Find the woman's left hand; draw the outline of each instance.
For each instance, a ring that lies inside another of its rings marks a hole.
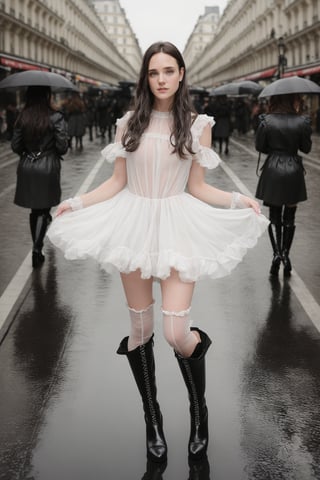
[[[256,200],[242,194],[241,194],[240,198],[239,203],[240,208],[252,208],[257,214],[261,214],[261,209],[260,205]]]

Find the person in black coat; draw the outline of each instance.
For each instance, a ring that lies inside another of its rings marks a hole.
[[[68,146],[68,137],[67,126],[62,113],[54,110],[51,105],[51,87],[32,87],[27,88],[25,104],[16,121],[11,142],[11,149],[20,156],[17,172],[17,179],[14,203],[22,207],[31,209],[30,218],[30,227],[33,243],[32,264],[35,269],[44,262],[44,256],[42,252],[44,235],[51,220],[50,211],[51,207],[60,203],[61,195],[60,177],[61,163],[61,156],[67,152]]]
[[[217,96],[213,109],[213,114],[215,122],[214,131],[214,139],[219,142],[219,153],[222,154],[223,142],[225,146],[224,151],[225,155],[229,153],[229,139],[231,132],[231,107],[226,95]]]
[[[270,271],[270,275],[278,275],[281,262],[283,263],[285,276],[290,276],[292,268],[289,254],[295,231],[295,216],[298,203],[307,199],[304,168],[302,158],[298,153],[299,150],[305,153],[310,152],[312,144],[311,137],[312,132],[311,125],[311,119],[307,116],[301,115],[302,103],[300,96],[295,94],[272,96],[269,101],[269,109],[267,114],[262,114],[259,118],[260,122],[256,133],[255,144],[256,150],[267,155],[266,159],[261,169],[261,175],[258,182],[256,193],[256,197],[263,200],[265,206],[269,206],[269,216],[270,220],[269,235],[273,251],[273,258]]]
[[[100,133],[102,142],[104,141],[106,136],[106,131],[108,134],[108,139],[110,143],[112,139],[113,112],[114,101],[109,94],[108,91],[103,91],[101,96],[97,102],[97,116]]]
[[[73,141],[73,137],[75,137],[75,146],[76,150],[83,150],[83,136],[85,135],[86,125],[86,117],[85,113],[86,109],[85,103],[78,92],[72,92],[71,96],[69,97],[64,106],[68,128],[69,144],[69,148],[72,149],[73,147],[72,143]]]

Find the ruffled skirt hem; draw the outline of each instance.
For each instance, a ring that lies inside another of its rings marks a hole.
[[[253,248],[267,227],[269,221],[262,215],[257,215],[252,209],[228,210],[214,208],[185,193],[170,199],[153,200],[135,196],[125,190],[112,199],[82,210],[62,215],[53,221],[48,231],[48,238],[57,247],[62,250],[66,259],[70,260],[91,258],[98,262],[102,269],[111,274],[116,270],[126,274],[140,269],[142,278],[167,279],[170,275],[171,269],[177,270],[182,281],[191,282],[206,278],[216,279],[228,275],[242,260],[248,249]]]

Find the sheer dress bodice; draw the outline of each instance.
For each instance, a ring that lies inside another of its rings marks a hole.
[[[191,165],[191,158],[181,161],[177,154],[170,152],[174,149],[170,143],[170,127],[172,119],[170,113],[153,112],[150,123],[147,130],[143,135],[138,150],[130,154],[130,158],[127,161],[128,189],[135,194],[152,198],[162,198],[176,195],[183,192],[186,186]]]
[[[121,144],[121,138],[130,114],[129,112],[117,122],[117,131],[115,143],[107,146],[102,153],[108,161],[113,161],[118,156],[124,156],[127,160],[127,187],[131,193],[148,198],[159,199],[177,195],[185,191],[193,158],[190,154],[187,159],[180,159],[177,153],[173,153],[173,147],[170,141],[170,135],[172,124],[172,113],[153,111],[148,127],[142,136],[139,147],[135,152],[125,152]],[[205,115],[199,115],[192,126],[193,142],[193,150],[197,155],[199,162],[207,160],[207,167],[209,162],[212,169],[219,164],[220,160],[213,150],[200,146],[199,139],[204,125],[213,124],[213,120]]]

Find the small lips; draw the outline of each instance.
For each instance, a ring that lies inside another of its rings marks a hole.
[[[156,90],[159,91],[157,92],[164,93],[168,91],[168,89],[164,88],[160,88]]]

